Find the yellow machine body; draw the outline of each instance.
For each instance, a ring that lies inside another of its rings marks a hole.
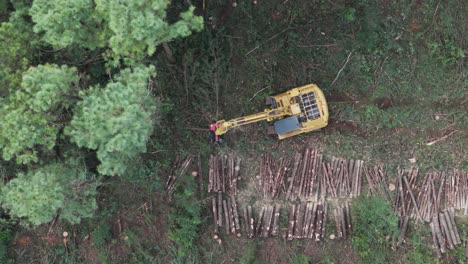
[[[229,130],[236,127],[264,120],[273,121],[275,129],[279,139],[282,139],[323,128],[328,124],[328,116],[329,116],[327,104],[324,94],[317,85],[313,84],[307,85],[295,88],[288,91],[268,98],[271,108],[267,109],[262,112],[226,121],[222,120],[217,121],[218,127],[215,132],[217,136],[224,134]]]

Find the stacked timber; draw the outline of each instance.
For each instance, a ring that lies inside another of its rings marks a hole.
[[[315,203],[311,202],[306,203],[294,204],[290,207],[288,221],[287,240],[300,239],[314,239],[315,241],[319,241],[325,236],[326,232],[326,223],[328,215],[328,207],[326,202],[319,202]]]
[[[401,216],[410,216],[414,208],[416,208],[415,211],[419,212],[419,209],[417,205],[414,193],[417,189],[416,182],[419,172],[418,168],[413,167],[407,170],[398,168],[398,178],[397,176],[398,181],[397,183],[398,195],[396,195],[394,206],[394,210]]]
[[[277,197],[284,186],[283,182],[285,177],[288,172],[291,161],[290,160],[281,158],[277,160],[273,160],[270,154],[263,154],[261,160],[260,169],[260,173],[257,177],[256,182],[256,189],[260,195],[264,198],[271,199]]]
[[[286,199],[293,201],[297,199],[318,201],[320,197],[324,196],[326,194],[321,194],[322,187],[326,185],[322,181],[322,155],[319,150],[311,149],[305,149],[304,154],[296,153],[293,162],[292,170],[290,176],[287,180],[288,184],[286,195]]]
[[[327,188],[326,193],[328,193],[333,197],[343,197],[347,196],[352,197],[350,198],[360,196],[362,184],[362,180],[363,160],[348,160],[341,158],[337,158],[333,157],[331,163],[323,164],[323,168],[325,180],[327,184]]]
[[[208,193],[221,191],[225,193],[237,194],[237,182],[241,179],[240,174],[240,167],[241,159],[228,155],[215,156],[211,155],[209,161]]]
[[[426,173],[423,179],[418,180],[419,173],[417,168],[411,168],[407,170],[398,169],[398,180],[397,185],[398,193],[395,198],[394,209],[398,214],[400,218],[400,236],[398,244],[404,242],[409,218],[413,218],[418,222],[431,222],[431,226],[436,234],[444,222],[440,219],[440,211],[453,211],[453,216],[455,213],[455,209],[461,210],[467,212],[468,190],[468,180],[465,171],[454,170],[453,173],[447,172],[439,172],[435,171]],[[440,241],[438,240],[439,246],[438,248],[441,253],[444,253],[445,246],[440,246]],[[440,239],[439,235],[434,237]]]
[[[441,197],[437,195],[443,191],[441,184],[438,190],[436,190],[436,186],[434,183],[435,180],[441,178],[438,172],[434,172],[432,173],[427,173],[424,178],[422,184],[419,189],[418,195],[416,201],[419,207],[420,216],[424,221],[429,223],[435,214],[439,211],[440,198]]]
[[[243,220],[245,224],[243,226],[243,230],[247,235],[248,238],[253,238],[257,237],[266,238],[279,235],[279,221],[281,205],[268,205],[262,206],[257,217],[254,217],[253,207],[249,205],[244,208],[243,213]]]
[[[398,239],[397,246],[405,242],[406,240],[406,233],[410,217],[414,218],[418,221],[420,221],[422,217],[420,216],[419,207],[414,194],[417,190],[416,180],[417,180],[419,173],[418,168],[413,167],[407,170],[398,168],[398,174],[396,188],[398,191],[397,195],[395,196],[394,211],[398,214],[399,218],[399,223],[400,235]]]
[[[214,230],[213,237],[216,241],[219,237],[220,230],[224,225],[226,235],[234,234],[238,237],[241,237],[241,223],[239,217],[238,207],[234,196],[228,197],[224,199],[222,193],[219,191],[217,197],[212,197],[212,211],[214,222]]]
[[[431,227],[434,246],[434,248],[438,257],[441,258],[443,254],[447,252],[447,249],[454,249],[458,245],[462,243],[456,224],[454,220],[454,208],[451,208],[434,215],[430,224]]]
[[[388,192],[385,176],[383,163],[379,165],[373,166],[364,165],[364,173],[368,182],[368,188],[369,190],[368,195],[377,195],[382,196],[388,201],[392,200],[391,199],[390,195]]]
[[[177,157],[174,163],[173,162],[171,173],[170,173],[165,185],[165,190],[169,201],[172,199],[176,184],[176,180],[180,177],[186,173],[189,166],[192,161],[193,157],[189,155],[189,157],[185,159],[182,163],[179,157]]]
[[[331,235],[330,238],[332,239],[337,238],[341,238],[345,239],[345,240],[351,236],[352,229],[351,218],[351,210],[349,204],[346,202],[344,206],[339,205],[334,209],[334,213],[335,223],[337,235]]]
[[[446,191],[445,192],[445,207],[450,208],[452,207],[463,212],[464,215],[468,215],[468,171],[460,170],[456,169],[451,173],[449,174],[445,182]]]

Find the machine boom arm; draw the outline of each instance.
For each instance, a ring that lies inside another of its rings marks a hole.
[[[230,121],[221,120],[216,123],[220,125],[215,132],[216,135],[221,135],[226,133],[230,129],[236,127],[253,123],[264,120],[271,120],[283,117],[290,114],[287,107],[278,108],[254,114],[229,120]]]

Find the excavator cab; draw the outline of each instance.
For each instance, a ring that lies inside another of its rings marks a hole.
[[[262,112],[255,114],[233,119],[228,121],[220,120],[216,122],[218,125],[215,131],[215,135],[222,135],[231,129],[240,126],[264,120],[272,122],[275,132],[279,139],[283,139],[304,133],[320,129],[324,127],[328,124],[328,109],[324,94],[317,85],[313,84],[298,87],[281,94],[267,97],[266,102],[269,107]]]

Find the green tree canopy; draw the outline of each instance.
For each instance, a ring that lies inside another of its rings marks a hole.
[[[97,47],[104,47],[105,41],[108,31],[105,27],[105,23],[101,23],[99,17],[95,15],[94,8],[95,5],[93,0],[75,0],[71,1],[67,0],[34,0],[29,12],[35,24],[34,29],[35,33],[43,33],[43,40],[55,47],[62,48],[75,44],[87,48],[93,49]]]
[[[31,17],[35,23],[34,32],[43,33],[43,40],[56,47],[66,47],[74,45],[92,49],[108,46],[112,51],[112,55],[118,58],[126,57],[136,61],[154,53],[156,45],[180,36],[184,37],[190,35],[192,31],[201,31],[203,24],[203,19],[193,15],[194,8],[190,7],[186,12],[181,13],[179,22],[168,24],[166,17],[166,9],[171,1],[165,0],[131,0],[125,1],[103,0],[76,0],[72,1],[64,0],[35,0],[30,10]]]
[[[42,146],[50,150],[54,147],[58,127],[53,125],[55,118],[52,112],[60,106],[66,107],[69,105],[69,101],[65,95],[70,91],[70,87],[74,85],[78,81],[75,68],[69,68],[65,66],[60,67],[56,65],[39,65],[41,66],[31,68],[24,73],[20,88],[15,93],[10,95],[0,107],[0,145],[4,160],[9,160],[15,156],[18,163],[38,162],[37,151],[37,146]]]
[[[80,93],[84,100],[77,104],[72,121],[65,131],[78,146],[97,150],[97,154],[101,164],[98,169],[101,174],[108,175],[122,174],[125,170],[127,162],[132,159],[138,154],[146,151],[146,143],[152,130],[155,107],[155,101],[147,89],[147,79],[155,74],[154,67],[144,67],[140,66],[132,70],[125,69],[111,82],[103,89],[99,87],[93,87],[85,93]]]
[[[112,33],[109,41],[109,45],[112,49],[113,53],[120,57],[129,57],[135,59],[140,59],[148,55],[152,55],[155,51],[156,46],[162,43],[178,37],[184,37],[190,35],[192,31],[200,31],[203,25],[203,21],[201,17],[193,15],[194,8],[190,7],[188,11],[181,13],[180,20],[173,24],[168,24],[166,17],[166,10],[170,1],[164,0],[157,0],[153,1],[149,0],[117,1],[109,0],[96,0],[97,8],[98,12],[104,16]]]
[[[8,95],[9,91],[20,85],[22,73],[26,69],[28,64],[32,59],[35,53],[34,50],[37,44],[37,42],[33,36],[32,24],[26,21],[25,16],[27,13],[27,9],[23,8],[17,10],[11,14],[8,22],[1,23],[0,28],[0,97],[4,97]]]
[[[39,225],[51,221],[56,213],[60,210],[61,219],[65,220],[72,224],[77,223],[83,218],[92,216],[97,206],[95,198],[97,185],[92,176],[84,170],[80,169],[76,166],[68,166],[61,164],[53,164],[25,173],[19,173],[17,177],[9,182],[1,188],[2,194],[1,200],[3,207],[8,209],[10,214],[19,218],[26,218],[27,222],[35,225]]]

